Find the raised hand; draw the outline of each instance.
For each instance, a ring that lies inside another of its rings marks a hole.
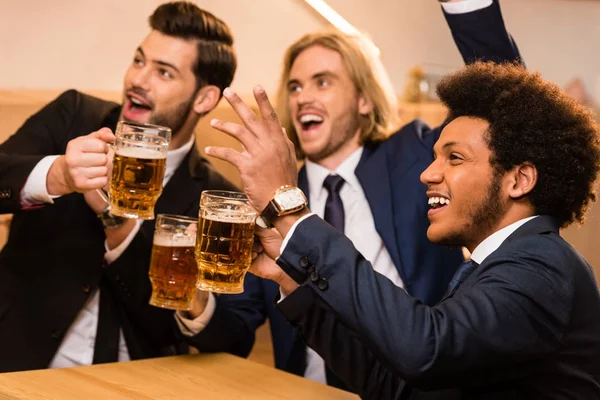
[[[261,117],[257,116],[230,88],[225,89],[223,94],[243,122],[243,126],[236,123],[213,119],[210,124],[215,128],[235,138],[242,144],[244,151],[240,153],[232,148],[214,147],[207,147],[205,152],[209,155],[231,163],[239,170],[245,192],[254,208],[260,213],[272,198],[276,190],[284,185],[297,186],[297,167],[293,143],[288,139],[270,102],[263,88],[257,85],[253,91],[260,113]]]

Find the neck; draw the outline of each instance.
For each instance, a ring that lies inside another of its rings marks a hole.
[[[172,137],[169,146],[169,150],[175,150],[188,143],[194,133],[195,128],[199,119],[197,116],[190,115],[185,122],[177,132],[172,132]]]
[[[319,160],[310,160],[321,166],[328,169],[330,171],[334,171],[356,151],[360,147],[359,140],[359,131],[351,140],[350,140],[345,143],[333,153]]]

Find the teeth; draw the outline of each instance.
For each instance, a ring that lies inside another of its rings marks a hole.
[[[442,197],[430,197],[428,201],[428,204],[431,205],[446,205],[450,204],[450,200]]]
[[[323,118],[317,115],[311,114],[305,114],[300,117],[300,121],[301,123],[316,122],[322,122],[323,120]]]
[[[143,103],[138,100],[134,98],[130,98],[131,102],[135,104],[136,105],[144,105]]]

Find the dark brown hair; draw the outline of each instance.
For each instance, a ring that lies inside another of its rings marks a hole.
[[[215,85],[222,91],[231,84],[237,65],[236,55],[233,46],[234,39],[229,27],[221,20],[210,13],[199,8],[194,3],[181,1],[167,3],[160,5],[149,18],[149,23],[152,29],[167,35],[187,40],[193,40],[197,42],[197,58],[193,67],[196,78],[196,89],[206,85]]]

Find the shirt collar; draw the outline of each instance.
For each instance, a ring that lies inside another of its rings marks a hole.
[[[471,255],[471,259],[479,264],[480,264],[492,253],[513,233],[520,227],[527,222],[537,217],[537,215],[531,217],[525,218],[515,222],[497,231],[488,237],[475,248]]]
[[[182,146],[176,149],[170,150],[167,153],[165,174],[165,178],[170,177],[174,174],[177,169],[181,164],[186,156],[192,148],[195,142],[195,138],[192,134],[192,136],[188,142]]]
[[[309,197],[318,200],[326,191],[323,187],[324,180],[330,175],[336,174],[342,177],[347,185],[353,190],[358,190],[360,187],[360,183],[356,177],[354,172],[360,161],[364,148],[361,146],[356,150],[345,160],[338,167],[334,172],[318,164],[307,159],[305,161],[305,165],[309,187]]]

